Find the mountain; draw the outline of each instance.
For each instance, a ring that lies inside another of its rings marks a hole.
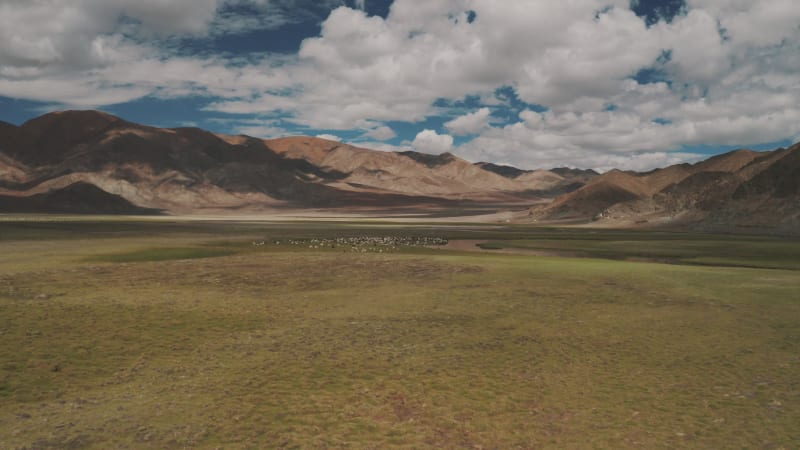
[[[484,162],[480,162],[475,165],[483,169],[511,179],[517,178],[521,175],[531,172],[532,171],[520,169],[506,165],[500,165],[492,163]]]
[[[107,193],[93,185],[85,183],[75,183],[64,188],[52,190],[46,193],[27,196],[18,196],[0,195],[0,211],[14,213],[57,213],[80,214],[110,214],[149,215],[160,214],[158,210],[138,207],[119,196]]]
[[[588,179],[593,177],[599,175],[599,173],[591,169],[580,169],[574,168],[563,167],[551,169],[550,171],[564,177],[573,177],[584,178]]]
[[[614,170],[605,173],[569,168],[526,170],[486,162],[473,164],[450,153],[433,155],[416,152],[383,152],[318,138],[299,136],[267,140],[250,137],[216,134],[196,128],[163,129],[141,125],[98,111],[66,111],[47,114],[17,126],[0,121],[0,212],[34,212],[139,214],[256,213],[288,208],[338,208],[374,210],[465,208],[517,210],[516,221],[546,223],[588,223],[597,226],[674,226],[719,229],[731,228],[800,230],[800,144],[770,152],[738,150],[692,164],[679,164],[642,173]]]
[[[316,138],[304,137],[289,137],[265,141],[267,146],[286,158],[307,161],[324,172],[340,174],[336,180],[328,180],[327,185],[343,191],[353,191],[369,193],[391,192],[411,196],[422,196],[435,198],[469,200],[487,202],[502,202],[529,201],[537,197],[536,193],[540,188],[539,184],[530,180],[510,179],[451,154],[431,155],[411,151],[403,152],[380,152]]]
[[[582,187],[570,193],[558,197],[546,208],[549,219],[564,219],[593,217],[607,208],[616,204],[643,198],[647,195],[649,188],[645,181],[636,175],[618,170],[613,170],[597,177]]]
[[[16,190],[18,195],[36,195],[63,188],[78,182],[91,184],[109,193],[120,196],[137,206],[180,212],[212,207],[234,208],[251,204],[270,205],[279,203],[281,198],[297,195],[325,199],[325,187],[301,183],[294,175],[296,168],[272,152],[259,140],[246,139],[240,145],[232,146],[211,133],[191,128],[164,130],[131,123],[110,115],[94,111],[75,111],[49,114],[32,120],[2,136],[0,150],[6,157],[28,168],[26,178],[4,179],[3,186],[9,190]]]
[[[562,168],[547,170],[525,170],[506,165],[500,165],[484,162],[474,164],[483,169],[527,185],[531,189],[530,193],[549,198],[576,190],[583,186],[591,179],[599,174],[592,170],[586,170]]]
[[[381,152],[317,138],[295,137],[265,140],[244,136],[219,135],[195,128],[162,129],[136,124],[99,111],[63,111],[44,115],[17,126],[0,122],[0,195],[16,198],[31,197],[59,191],[78,183],[89,185],[138,207],[178,214],[205,212],[255,212],[286,208],[348,207],[353,208],[420,207],[439,207],[460,204],[527,204],[542,200],[541,180],[510,179],[450,154],[430,155],[413,152]],[[577,178],[552,174],[563,184],[583,183]]]
[[[605,226],[654,225],[662,226],[677,225],[708,229],[746,228],[755,230],[764,229],[779,229],[795,233],[800,227],[800,143],[789,148],[766,152],[739,150],[716,156],[695,164],[680,164],[644,173],[610,171],[592,179],[584,186],[573,192],[558,197],[550,204],[533,207],[522,216],[522,220],[545,221],[593,222]]]

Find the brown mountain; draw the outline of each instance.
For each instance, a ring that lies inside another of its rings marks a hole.
[[[326,192],[325,187],[303,182],[297,175],[303,168],[278,156],[257,139],[246,139],[234,146],[208,132],[191,128],[168,130],[153,128],[127,122],[119,118],[95,111],[74,111],[49,114],[30,121],[15,129],[7,130],[0,142],[0,150],[6,157],[28,167],[27,176],[4,180],[4,187],[23,195],[41,194],[80,182],[92,184],[105,191],[122,197],[137,206],[181,212],[205,208],[235,208],[251,205],[275,205],[296,195],[302,195],[323,202],[334,194]]]
[[[160,214],[159,210],[137,207],[120,196],[107,193],[93,185],[85,183],[75,183],[64,188],[52,190],[46,193],[27,196],[20,196],[0,195],[0,211],[15,213],[57,213],[80,214],[110,214],[149,215]]]
[[[413,152],[380,152],[316,138],[298,137],[264,140],[243,136],[219,135],[195,128],[162,129],[140,125],[97,111],[64,111],[45,115],[18,126],[0,122],[0,194],[15,198],[28,197],[59,191],[77,183],[90,184],[105,192],[119,197],[138,207],[181,213],[268,210],[278,208],[338,207],[447,206],[456,203],[527,203],[540,198],[541,180],[512,180],[461,159],[451,154],[429,155]],[[575,180],[551,174],[562,178],[567,185]]]
[[[328,185],[342,191],[370,193],[397,193],[410,196],[422,196],[435,198],[471,200],[482,202],[513,202],[538,197],[537,192],[542,190],[542,183],[536,180],[511,179],[450,154],[432,155],[415,152],[381,152],[311,137],[289,137],[265,141],[267,146],[286,158],[306,161],[325,172],[340,174],[339,178],[326,181]]]
[[[431,155],[415,152],[382,152],[317,138],[295,137],[265,140],[244,136],[217,135],[197,128],[160,129],[132,123],[98,111],[67,111],[44,115],[19,126],[0,122],[0,212],[21,211],[100,213],[142,213],[255,212],[286,208],[428,208],[473,206],[520,209],[535,204],[520,215],[520,220],[586,222],[609,227],[636,224],[696,226],[718,228],[731,227],[800,229],[800,144],[771,152],[735,151],[694,164],[681,164],[642,173],[615,170],[602,174],[577,169],[525,170],[488,163],[473,164],[449,153]]]
[[[484,162],[474,164],[478,167],[524,184],[530,187],[530,193],[547,198],[551,198],[577,190],[599,174],[592,170],[587,170],[564,168],[559,168],[547,170],[525,170],[505,165],[500,165]]]
[[[519,169],[515,167],[506,165],[500,165],[492,163],[486,162],[480,162],[475,164],[483,169],[511,179],[517,178],[518,176],[531,172],[528,170]]]
[[[580,219],[588,217],[593,217],[607,208],[616,204],[645,198],[650,189],[643,179],[635,174],[617,170],[613,170],[595,178],[581,188],[557,198],[544,209],[547,218],[556,219]]]
[[[550,204],[533,208],[527,212],[528,218],[538,221],[552,221],[595,222],[602,225],[622,226],[636,224],[677,225],[719,229],[737,227],[760,229],[778,228],[796,232],[800,226],[800,143],[789,148],[766,152],[739,150],[713,157],[693,165],[681,164],[645,173],[611,171],[595,178],[574,192],[558,197]]]

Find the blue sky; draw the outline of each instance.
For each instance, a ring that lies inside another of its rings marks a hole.
[[[414,150],[431,153],[451,152],[473,161],[490,161],[528,168],[566,166],[602,169],[614,167],[643,170],[699,158],[736,148],[770,149],[800,140],[800,11],[791,0],[736,1],[732,0],[579,0],[567,3],[542,0],[363,0],[39,0],[35,2],[0,1],[0,120],[17,124],[51,110],[98,108],[132,121],[162,127],[197,126],[221,133],[273,137],[295,134],[321,136],[381,150]]]

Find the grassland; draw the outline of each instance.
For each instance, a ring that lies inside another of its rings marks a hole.
[[[337,223],[234,223],[102,220],[0,220],[0,448],[797,448],[800,444],[800,242],[786,238],[529,228],[515,226]],[[355,253],[347,249],[275,244],[293,239],[390,235],[482,240],[487,247],[521,250],[519,254],[406,247],[383,253]]]

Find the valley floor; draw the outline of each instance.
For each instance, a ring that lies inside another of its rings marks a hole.
[[[501,225],[343,221],[247,221],[6,216],[0,222],[0,448],[797,448],[800,439],[800,240],[775,237],[553,228]]]

